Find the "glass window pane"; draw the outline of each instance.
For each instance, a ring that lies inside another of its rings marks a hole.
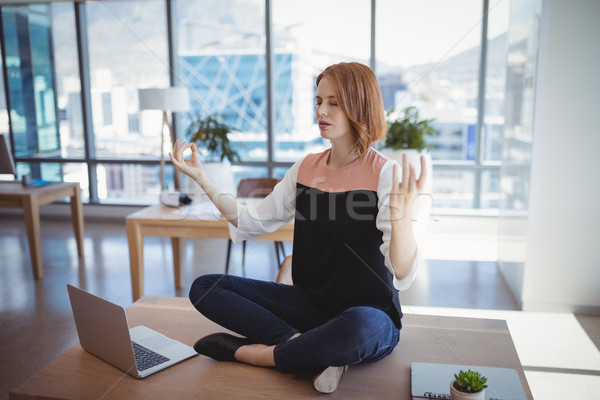
[[[160,152],[160,132],[162,113],[158,111],[145,111],[140,114],[138,100],[138,89],[152,87],[169,87],[166,20],[165,16],[166,10],[165,2],[161,0],[139,0],[137,1],[107,1],[86,3],[86,12],[88,27],[92,111],[94,129],[96,156],[114,158],[156,158]],[[112,188],[108,192],[113,196]],[[135,166],[144,169],[149,167]]]
[[[32,6],[2,7],[2,13],[8,81],[8,91],[11,108],[11,117],[16,157],[54,157],[60,153],[60,146],[57,119],[55,89],[53,75],[54,68],[51,41],[51,14],[49,5],[30,5]]]
[[[283,178],[289,169],[290,168],[277,167],[279,168],[275,168],[274,171],[273,175],[274,177],[279,179],[283,179]]]
[[[160,165],[123,164],[99,163],[96,168],[98,187],[98,196],[101,203],[112,204],[155,204],[159,201],[160,187]],[[172,186],[173,174],[172,166],[167,165],[165,168],[165,181],[166,187]]]
[[[178,119],[178,131],[181,138],[189,125],[190,118],[205,117],[213,115],[221,117],[233,130],[229,137],[234,149],[244,161],[263,161],[267,159],[266,79],[264,1],[258,0],[192,0],[175,1],[175,22],[177,42],[176,49],[177,79],[180,84],[189,88],[192,111]]]
[[[268,177],[268,167],[258,167],[237,165],[231,166],[226,160],[224,163],[214,162],[203,162],[203,168],[205,173],[212,182],[216,184],[221,192],[225,195],[235,197],[237,193],[237,187],[242,179],[251,178],[263,178]],[[183,191],[189,194],[193,197],[207,200],[206,194],[202,190],[195,181],[194,181],[183,175],[182,181]]]
[[[81,194],[82,202],[89,202],[89,185],[87,164],[83,163],[53,163],[49,162],[37,163],[32,163],[16,162],[17,179],[22,180],[24,175],[30,175],[34,179],[41,179],[53,182],[65,181],[66,182],[79,182],[81,190]]]
[[[273,0],[274,56],[275,60],[274,75],[275,116],[274,137],[275,161],[295,161],[310,152],[319,152],[330,146],[321,137],[315,120],[314,111],[316,89],[315,80],[319,73],[329,65],[344,61],[357,61],[368,65],[370,54],[370,1],[360,0],[315,0],[291,2],[286,0]]]
[[[473,208],[474,198],[474,171],[447,169],[437,169],[433,172],[435,177],[432,182],[433,204],[433,209],[446,208]]]
[[[499,205],[500,197],[500,172],[499,168],[495,170],[490,170],[482,171],[481,176],[481,187],[480,208],[487,209],[498,209]]]
[[[495,0],[490,2],[488,17],[487,68],[486,72],[485,111],[483,138],[483,159],[487,161],[499,161],[502,157],[502,145],[504,126],[504,117],[505,105],[504,98],[506,86],[506,75],[508,43],[509,8],[511,2]]]
[[[60,136],[61,157],[85,157],[83,130],[83,122],[81,96],[81,85],[78,62],[74,5],[67,3],[54,3],[52,7],[52,38],[54,54]]]
[[[42,14],[31,13],[29,20],[30,27],[34,93],[35,99],[35,111],[37,123],[38,152],[55,155],[60,146],[57,128],[57,119],[55,91],[53,75],[54,68],[52,56],[51,37],[51,14],[48,6],[40,5],[35,6]]]
[[[504,131],[503,115],[488,118],[486,116],[484,128],[482,132],[483,138],[483,154],[482,156],[484,161],[500,161],[502,158],[502,150]]]
[[[514,3],[515,7],[511,9],[510,20],[510,34],[508,38],[506,83],[506,99],[503,150],[503,158],[504,162],[531,164],[532,153],[535,95],[535,88],[537,64],[538,41],[540,10],[539,12],[540,2],[530,2],[518,1]]]
[[[501,189],[502,189],[500,205],[500,209],[504,211],[508,210],[513,211],[527,211],[529,208],[528,204],[529,200],[530,186],[530,171],[528,166],[503,166],[501,169]]]
[[[4,83],[4,78],[0,79],[0,133],[5,134],[8,139],[9,127],[8,112],[6,100],[6,93]],[[2,57],[0,57],[0,70],[3,70],[3,62],[4,62]],[[2,47],[2,43],[0,41],[0,52]]]
[[[255,178],[263,178],[268,177],[268,169],[265,167],[258,167],[236,166],[232,166],[231,170],[233,174],[234,181],[234,185],[236,189],[242,179]]]
[[[385,110],[393,109],[397,112],[408,106],[417,106],[423,118],[435,118],[438,134],[429,141],[433,147],[430,151],[434,160],[475,160],[475,128],[477,116],[478,75],[480,52],[482,0],[459,0],[455,1],[431,0],[400,2],[393,0],[382,0],[377,2],[377,33],[377,70],[384,97]]]

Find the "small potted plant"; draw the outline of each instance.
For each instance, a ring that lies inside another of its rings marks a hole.
[[[487,389],[487,378],[478,372],[470,370],[466,371],[461,370],[458,374],[454,374],[454,379],[450,386],[450,398],[453,400],[484,400],[485,387]]]
[[[386,114],[387,126],[387,131],[385,140],[381,144],[381,152],[390,158],[397,161],[400,166],[402,165],[402,156],[406,155],[408,163],[414,165],[417,178],[420,176],[420,156],[424,155],[427,167],[427,177],[423,191],[425,195],[432,195],[433,189],[433,166],[431,154],[425,151],[431,147],[426,141],[426,136],[435,134],[436,130],[432,125],[434,119],[422,119],[417,108],[412,105],[403,109],[399,116],[396,117],[393,109]],[[427,198],[423,195],[419,200],[418,205],[413,212],[413,218],[429,217],[433,211],[432,198]]]
[[[231,162],[240,160],[239,154],[234,150],[230,141],[228,135],[232,130],[221,118],[215,115],[211,115],[207,117],[198,117],[191,122],[186,131],[186,137],[188,141],[196,144],[205,174],[214,182],[218,184],[220,189],[227,194],[234,194],[235,192],[233,173],[230,168]],[[204,194],[199,188],[187,180],[187,192],[196,192],[197,196]]]
[[[221,162],[226,158],[231,162],[236,160],[240,160],[239,154],[233,149],[230,141],[228,135],[231,131],[230,127],[216,116],[212,115],[204,118],[199,117],[191,122],[187,129],[186,134],[190,141],[195,143],[199,151],[205,151],[204,156],[211,160],[211,157],[217,157]]]
[[[432,147],[426,143],[426,136],[435,134],[436,130],[432,125],[433,119],[421,119],[418,109],[412,105],[402,110],[401,114],[396,118],[393,117],[395,114],[393,109],[386,114],[387,126],[387,130],[386,137],[382,144],[382,153],[395,160],[401,165],[402,161],[402,156],[406,154],[408,162],[414,165],[418,176],[420,173],[420,167],[419,156],[425,155],[428,167],[428,187],[425,189],[430,191],[432,179],[432,163],[431,156],[426,150]]]
[[[392,119],[394,112],[393,108],[386,114],[387,124],[387,132],[384,144],[384,148],[389,148],[395,150],[402,150],[413,149],[420,153],[431,147],[426,142],[426,135],[432,135],[437,132],[432,126],[433,119],[421,119],[417,108],[413,106],[409,106],[402,110],[400,118]]]

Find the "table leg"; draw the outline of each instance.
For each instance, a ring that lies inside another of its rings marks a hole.
[[[134,220],[126,219],[126,228],[129,247],[130,263],[130,269],[133,300],[134,302],[143,296],[144,292],[143,267],[143,237],[141,233],[140,227]]]
[[[182,251],[181,238],[177,237],[171,237],[173,256],[174,273],[175,287],[180,289],[183,285],[182,274]]]
[[[31,260],[34,278],[39,279],[43,279],[43,273],[41,253],[40,234],[40,224],[39,205],[35,196],[28,196],[23,199],[23,205],[25,221]]]
[[[78,254],[81,259],[84,255],[84,251],[83,240],[84,235],[83,220],[83,213],[81,199],[80,188],[78,183],[74,188],[74,192],[71,198],[71,211],[73,223],[73,227],[77,245]]]

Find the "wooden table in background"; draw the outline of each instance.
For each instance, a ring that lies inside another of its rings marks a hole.
[[[129,376],[85,351],[77,344],[10,392],[10,399],[106,399],[280,399],[324,399],[323,395],[314,390],[312,383],[313,376],[308,374],[281,373],[273,368],[261,368],[233,362],[217,362],[205,356],[197,356],[141,380]],[[400,343],[391,354],[379,362],[351,366],[344,375],[337,390],[326,399],[346,399],[411,400],[411,362],[422,362],[512,368],[517,371],[528,399],[533,398],[505,321],[499,320],[404,314]],[[127,309],[127,316],[130,326],[145,325],[191,346],[201,336],[225,330],[199,314],[186,298],[151,297],[145,296]]]
[[[17,208],[23,209],[33,272],[35,279],[43,278],[40,236],[40,206],[52,203],[66,197],[70,197],[72,219],[79,257],[83,257],[84,253],[83,246],[83,215],[79,182],[58,182],[47,184],[43,186],[35,186],[23,187],[21,182],[0,182],[0,207]]]
[[[174,279],[176,288],[182,287],[182,262],[181,257],[182,251],[181,238],[230,238],[227,221],[215,213],[213,209],[208,206],[204,209],[196,207],[175,208],[159,206],[150,206],[142,209],[128,216],[126,220],[126,225],[129,248],[133,301],[137,300],[143,296],[144,292],[143,259],[143,237],[149,236],[171,237],[174,271]],[[276,232],[259,237],[255,240],[291,241],[293,237],[293,224],[290,224]]]

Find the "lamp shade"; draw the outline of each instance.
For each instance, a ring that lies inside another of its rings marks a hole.
[[[189,110],[190,106],[189,99],[189,94],[187,88],[183,87],[171,87],[167,88],[154,88],[138,89],[139,105],[140,110],[156,110],[180,112]]]

